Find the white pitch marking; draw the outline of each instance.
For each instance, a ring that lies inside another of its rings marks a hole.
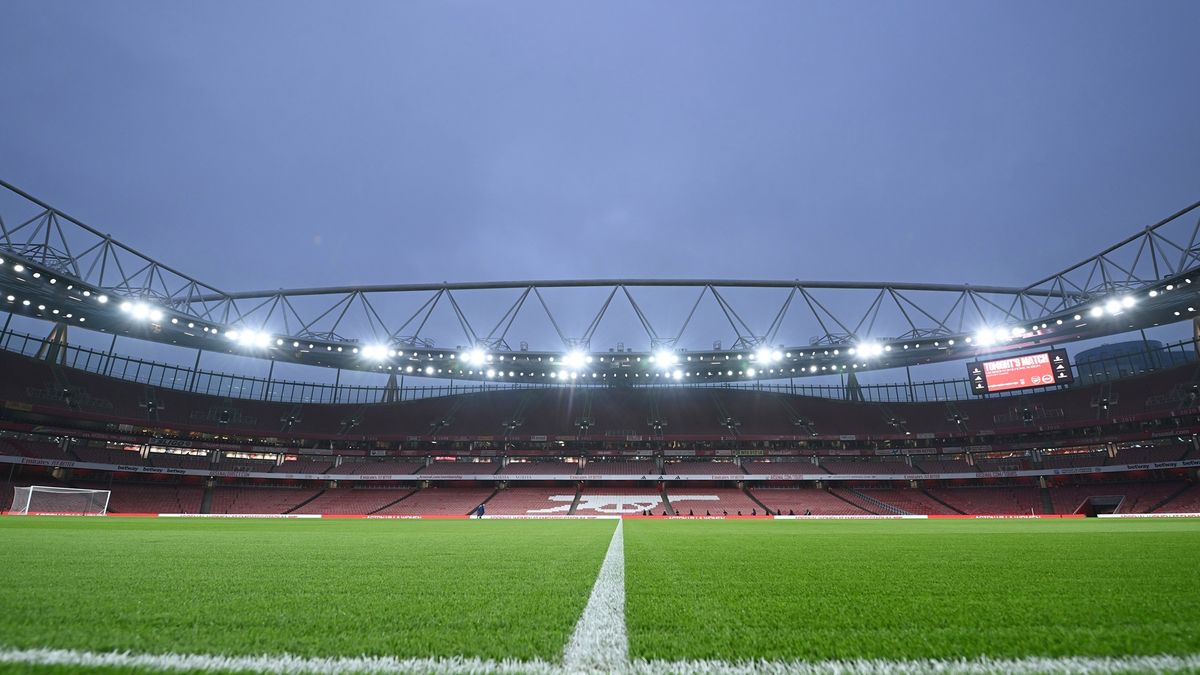
[[[420,673],[434,675],[457,673],[485,673],[510,674],[531,673],[535,675],[561,673],[561,666],[544,661],[492,660],[456,657],[440,658],[347,657],[333,658],[317,658],[289,655],[227,656],[203,654],[138,654],[126,652],[93,652],[59,649],[0,649],[0,664],[45,665],[72,667],[98,667],[135,668],[165,671],[231,671],[285,674],[384,673]]]
[[[570,673],[611,673],[623,671],[628,665],[628,644],[625,620],[625,565],[623,541],[623,520],[619,520],[588,601],[577,623],[563,656],[563,669]]]
[[[1195,672],[1200,670],[1200,654],[1178,656],[1166,655],[1109,657],[1054,657],[896,660],[798,661],[652,661],[640,660],[618,664],[612,672],[624,675],[660,674],[699,675],[890,675],[900,674],[973,675],[996,674],[1111,675],[1134,672]],[[139,654],[124,652],[95,652],[61,649],[0,649],[0,664],[154,669],[165,671],[249,671],[281,674],[386,673],[418,673],[436,675],[453,673],[559,675],[578,672],[565,665],[542,661],[492,660],[460,657],[432,658],[355,657],[319,658],[288,655],[226,656],[203,654]]]

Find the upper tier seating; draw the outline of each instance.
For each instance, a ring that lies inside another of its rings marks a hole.
[[[1119,416],[1168,415],[1188,404],[1191,386],[1200,381],[1200,368],[1191,364],[1107,383],[1017,396],[947,402],[875,403],[736,389],[516,389],[373,404],[297,404],[204,395],[128,381],[64,367],[53,370],[48,362],[0,351],[0,399],[73,420],[89,420],[159,426],[181,431],[201,430],[219,434],[349,440],[369,438],[405,439],[411,436],[517,438],[533,436],[614,438],[655,433],[652,425],[660,425],[664,437],[679,436],[718,438],[730,435],[726,424],[735,423],[739,437],[798,437],[911,438],[915,434],[974,436],[1068,426],[1087,426]],[[1107,408],[1095,404],[1100,395],[1112,401]]]

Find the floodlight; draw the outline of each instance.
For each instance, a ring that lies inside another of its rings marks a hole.
[[[587,362],[588,358],[586,354],[579,350],[573,350],[568,352],[561,358],[561,362],[565,365],[571,368],[580,368]]]
[[[461,359],[472,365],[482,365],[485,361],[487,357],[487,353],[483,349],[477,348],[472,349],[464,352],[460,355]]]
[[[1089,312],[1090,316],[1094,317],[1098,317],[1102,316],[1104,312],[1103,308],[1099,306],[1094,306]]]
[[[1135,298],[1131,296],[1126,296],[1121,299],[1121,303],[1122,307],[1127,308],[1133,307],[1136,302]]]
[[[653,361],[661,368],[665,369],[676,364],[679,360],[678,355],[671,351],[667,350],[658,350],[653,357]]]
[[[866,357],[880,356],[883,352],[883,347],[877,343],[864,343],[859,346],[857,351]]]
[[[773,350],[768,347],[762,347],[755,351],[755,359],[761,363],[770,363],[782,359],[782,353],[777,350]]]
[[[1122,308],[1122,305],[1120,301],[1116,299],[1110,299],[1105,304],[1104,308],[1110,315],[1114,315],[1120,312]]]
[[[756,370],[753,368],[748,368],[745,372],[746,376],[750,377],[754,377],[756,374]]]
[[[362,347],[361,352],[363,358],[379,361],[387,357],[387,349],[385,346],[377,344],[372,344]]]

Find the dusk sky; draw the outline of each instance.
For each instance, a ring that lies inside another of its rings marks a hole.
[[[1200,3],[1192,2],[154,2],[7,1],[0,15],[0,82],[5,93],[0,138],[0,176],[113,236],[225,290],[383,283],[597,277],[686,277],[914,281],[1022,285],[1085,257],[1200,198],[1200,41]]]

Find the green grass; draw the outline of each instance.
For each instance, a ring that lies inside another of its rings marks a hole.
[[[558,660],[586,601],[613,532],[613,521],[364,521],[95,519],[3,517],[0,525],[0,646],[234,654],[291,653],[314,656],[387,655],[405,657],[452,656]],[[1200,595],[1195,584],[1200,563],[1199,520],[747,521],[626,521],[626,613],[632,658],[792,659],[1069,656],[1073,655],[1200,654]],[[70,672],[64,669],[11,667],[6,672]]]
[[[1200,596],[1196,584],[1200,561],[1200,521],[1071,521],[930,520],[926,521],[638,521],[625,526],[627,609],[631,656],[646,658],[793,658],[811,660],[854,658],[1022,657],[1027,656],[1183,654],[1200,653]]]
[[[489,658],[558,659],[586,602],[611,537],[613,522],[593,521],[524,522],[511,521],[239,520],[229,521],[7,517],[0,521],[0,643],[4,646],[234,654],[288,653],[318,656],[397,655],[418,657],[463,655]]]

